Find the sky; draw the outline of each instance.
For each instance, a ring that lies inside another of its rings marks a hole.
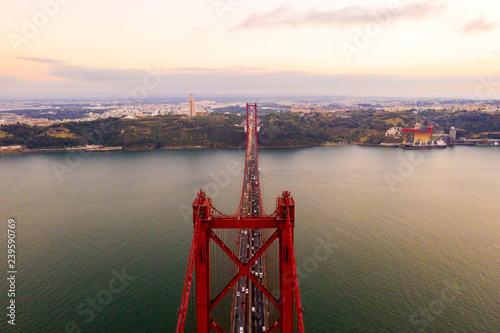
[[[180,96],[192,93],[203,95],[337,95],[402,97],[449,97],[483,99],[500,98],[500,2],[493,0],[372,0],[366,1],[248,0],[0,0],[0,99],[76,98],[138,98]]]

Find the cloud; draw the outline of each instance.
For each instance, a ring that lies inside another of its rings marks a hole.
[[[18,59],[35,62],[47,64],[52,65],[56,65],[63,64],[64,62],[59,60],[46,58],[28,57],[15,57]]]
[[[73,65],[66,62],[54,59],[23,57],[16,57],[19,59],[36,62],[48,65],[48,69],[46,75],[71,81],[101,82],[128,83],[134,83],[141,82],[148,70],[134,69],[102,68],[83,66]]]
[[[485,32],[489,32],[494,30],[498,27],[500,23],[495,21],[490,21],[489,23],[485,17],[481,17],[479,18],[473,19],[465,23],[459,30],[463,33],[467,34],[471,34]]]
[[[477,85],[477,77],[441,76],[379,75],[340,75],[294,71],[242,71],[235,67],[208,71],[204,69],[187,71],[170,70],[158,87],[148,92],[147,98],[162,98],[172,96],[184,96],[191,92],[198,94],[234,95],[265,96],[315,95],[332,96],[346,95],[408,97],[456,97],[473,95]],[[0,97],[29,99],[38,98],[119,98],[124,94],[130,94],[132,88],[141,84],[146,71],[122,69],[104,69],[65,65],[57,65],[51,70],[53,74],[66,79],[58,81],[28,81],[0,75]]]
[[[114,85],[119,86],[140,84],[143,80],[144,76],[148,74],[148,69],[133,69],[103,68],[74,65],[66,62],[54,59],[23,57],[16,57],[18,59],[40,63],[46,65],[46,70],[45,75],[71,82],[84,82]],[[158,74],[164,78],[168,76],[211,75],[228,75],[247,74],[263,72],[269,71],[263,67],[239,66],[220,68],[200,67],[182,67],[174,68],[167,70],[155,70]]]
[[[195,67],[187,67],[175,68],[170,71],[175,72],[194,73],[213,72],[220,72],[224,73],[239,72],[243,73],[248,72],[257,72],[266,71],[267,69],[263,67],[238,66],[223,68],[217,68]]]
[[[408,19],[417,20],[422,20],[442,14],[447,8],[446,2],[431,0],[426,0],[396,7],[373,8],[362,6],[349,6],[339,9],[335,9],[323,10],[315,8],[305,12],[299,12],[287,4],[266,13],[254,13],[249,16],[241,23],[231,30],[266,28],[271,28],[283,26],[330,26],[342,28],[345,27],[376,22],[380,20],[385,22]]]
[[[257,96],[312,95],[334,96],[348,95],[407,97],[457,97],[472,96],[477,88],[477,78],[464,76],[424,76],[406,75],[332,74],[301,71],[274,71],[260,67],[235,66],[225,68],[185,67],[156,72],[161,78],[161,85],[148,92],[147,98],[161,98],[171,96],[183,96],[191,92],[200,94],[232,95],[237,94]],[[59,78],[61,80],[49,81],[45,80],[31,81],[0,75],[0,97],[29,99],[38,98],[119,98],[130,93],[133,88],[142,85],[144,78],[148,73],[147,69],[98,68],[75,65],[54,59],[34,58],[18,58],[27,61],[38,62],[47,66],[47,75]]]
[[[66,62],[54,59],[23,57],[17,57],[17,59],[41,63],[48,66],[47,72],[44,75],[52,76],[61,79],[65,79],[73,81],[100,82],[108,82],[117,84],[122,83],[140,82],[148,70],[134,69],[102,68],[72,65]],[[239,66],[222,68],[198,67],[181,67],[169,69],[168,71],[159,71],[162,76],[172,75],[177,73],[182,74],[201,74],[210,73],[233,74],[253,73],[258,72],[264,72],[269,71],[263,67]]]

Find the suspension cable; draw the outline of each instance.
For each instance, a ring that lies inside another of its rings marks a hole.
[[[177,333],[183,333],[184,331],[185,322],[189,300],[190,291],[191,291],[193,273],[195,261],[195,257],[197,249],[197,242],[199,230],[198,230],[201,223],[201,217],[200,213],[201,207],[201,196],[198,203],[198,208],[196,220],[195,224],[192,244],[187,271],[184,288],[183,295],[183,299],[181,305],[178,323],[177,326]]]

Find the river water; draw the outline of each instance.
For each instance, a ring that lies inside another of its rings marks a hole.
[[[423,152],[386,148],[338,146],[283,150],[261,150],[259,157],[262,198],[266,212],[273,212],[276,197],[284,190],[290,190],[296,202],[295,245],[306,332],[500,332],[500,148],[457,147]],[[214,205],[223,212],[234,213],[242,190],[244,150],[166,150],[146,152],[86,153],[80,156],[65,153],[0,156],[1,267],[6,268],[7,219],[13,218],[17,225],[16,332],[151,332],[174,332],[182,293],[192,234],[189,208],[198,188],[205,188],[213,198]],[[13,331],[6,322],[8,285],[5,281],[1,286],[2,314],[0,332]]]

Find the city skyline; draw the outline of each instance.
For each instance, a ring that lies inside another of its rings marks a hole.
[[[143,98],[188,94],[256,94],[355,95],[413,97],[500,98],[500,47],[495,43],[500,37],[500,3],[484,0],[475,2],[426,0],[404,1],[343,1],[310,3],[305,1],[244,1],[226,0],[178,2],[170,1],[115,1],[27,0],[20,3],[0,2],[2,19],[0,49],[0,98]]]

